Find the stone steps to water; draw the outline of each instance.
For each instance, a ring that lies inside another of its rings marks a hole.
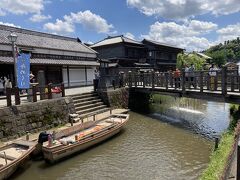
[[[103,105],[103,102],[99,102],[95,103],[91,103],[87,105],[80,106],[76,107],[75,108],[76,111],[81,111],[87,109],[94,108],[92,107],[97,107]]]
[[[90,97],[98,97],[97,93],[88,93],[86,94],[81,94],[72,96],[72,99],[75,100],[82,99]]]
[[[74,103],[75,107],[76,108],[80,106],[83,106],[96,103],[101,102],[102,102],[101,99],[94,99],[96,100],[83,101],[84,102]]]
[[[86,118],[90,116],[96,115],[102,113],[109,111],[110,111],[110,108],[103,108],[101,109],[87,113],[84,114],[80,114],[79,116],[81,119]]]
[[[100,105],[98,106],[86,109],[78,111],[75,112],[78,113],[80,115],[93,112],[94,111],[103,109],[107,107],[106,105]]]
[[[94,92],[89,92],[91,93],[78,94],[71,96],[73,100],[75,108],[77,114],[79,114],[79,118],[81,119],[99,114],[110,110],[102,101],[99,97],[98,94]]]
[[[90,97],[79,99],[77,99],[73,100],[74,104],[80,103],[93,100],[99,100],[99,97],[95,96],[94,97]]]

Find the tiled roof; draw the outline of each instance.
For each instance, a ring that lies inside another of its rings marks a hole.
[[[101,46],[113,44],[120,43],[124,42],[129,43],[141,45],[144,45],[141,42],[125,37],[121,35],[122,36],[117,36],[105,38],[105,39],[94,44],[90,46],[92,48]]]
[[[30,59],[30,63],[32,64],[36,64],[53,65],[82,65],[95,66],[99,66],[99,63],[95,61],[86,61],[74,60],[70,60],[54,59],[41,59],[38,58],[34,59]],[[13,64],[13,57],[6,57],[0,56],[0,64]]]
[[[155,41],[147,39],[145,39],[142,41],[144,44],[144,41],[149,42],[156,45],[168,47],[179,49],[184,50],[184,48],[182,48],[172,45],[165,43]]]
[[[206,59],[212,59],[212,58],[202,53],[198,52],[196,54]]]
[[[24,29],[18,28],[2,25],[0,25],[0,44],[10,44],[10,43],[7,37],[11,32],[15,33],[18,37],[17,40],[16,45],[21,46],[52,49],[57,50],[71,51],[74,52],[79,52],[95,54],[97,52],[92,49],[83,44],[83,43],[79,42],[77,38],[73,38],[61,36],[45,33],[28,30]]]

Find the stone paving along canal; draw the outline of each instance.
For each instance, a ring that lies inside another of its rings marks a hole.
[[[174,126],[170,124],[146,116],[131,112],[130,115],[130,121],[122,132],[106,142],[80,154],[54,165],[49,165],[42,161],[35,161],[29,162],[31,166],[21,173],[17,173],[13,178],[19,180],[24,179],[29,180],[34,178],[34,180],[42,179],[51,180],[57,179],[61,180],[72,179],[97,180],[124,179],[131,179],[135,180],[144,179],[197,179],[206,166],[209,161],[209,156],[213,146],[213,142],[203,137],[185,129]]]

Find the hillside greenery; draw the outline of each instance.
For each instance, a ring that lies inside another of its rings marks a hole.
[[[237,39],[225,41],[224,44],[221,43],[217,45],[211,47],[205,51],[203,52],[207,55],[213,58],[211,61],[211,63],[218,64],[216,65],[220,66],[224,65],[227,62],[236,62],[240,61],[240,38],[238,37]]]

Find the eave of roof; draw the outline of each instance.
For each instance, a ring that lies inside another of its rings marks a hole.
[[[144,46],[145,45],[141,42],[125,37],[122,35],[119,36],[109,37],[97,42],[89,47],[91,47],[91,48],[110,45],[121,43],[127,43],[140,45]]]
[[[163,43],[151,40],[147,39],[145,39],[142,41],[144,45],[144,41],[148,42],[155,45],[168,47],[177,49],[181,50],[185,50],[186,49],[182,48],[172,45],[165,43]]]
[[[74,60],[70,60],[54,59],[49,59],[33,58],[35,59],[30,59],[30,63],[32,64],[43,65],[80,65],[95,66],[99,66],[100,64],[98,62],[94,61],[86,61]],[[13,57],[6,57],[0,56],[0,64],[13,64]]]
[[[25,47],[34,47],[51,49],[75,52],[87,53],[92,54],[96,54],[97,52],[89,47],[88,47],[79,41],[78,38],[74,38],[62,36],[51,34],[40,32],[25,29],[7,26],[5,25],[0,25],[0,44],[6,44],[11,45],[7,37],[11,32],[15,33],[18,36],[16,44],[17,45]]]

